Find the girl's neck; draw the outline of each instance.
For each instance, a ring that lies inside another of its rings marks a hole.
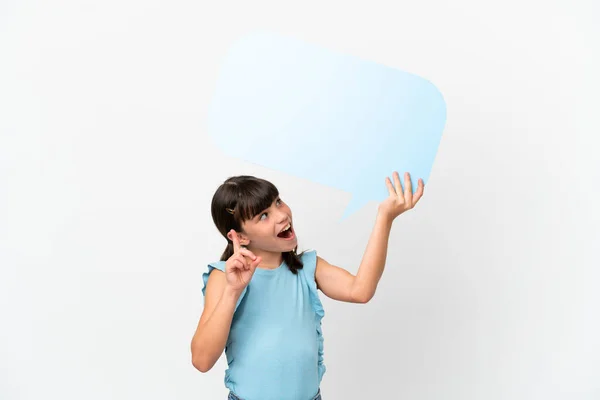
[[[283,261],[283,257],[281,252],[271,252],[253,249],[248,248],[258,257],[259,255],[262,259],[261,263],[258,266],[258,268],[269,269],[274,269],[279,267]]]

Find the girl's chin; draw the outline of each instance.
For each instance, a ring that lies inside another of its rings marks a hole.
[[[288,252],[294,250],[297,246],[297,239],[295,238],[291,240],[290,240],[285,243],[282,244],[283,250],[281,251]]]
[[[282,242],[282,246],[287,248],[292,249],[297,246],[297,240],[295,237],[294,239],[287,241],[283,243]]]

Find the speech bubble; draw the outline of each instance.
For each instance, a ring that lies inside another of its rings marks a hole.
[[[343,220],[371,201],[383,202],[389,195],[384,179],[397,170],[403,183],[403,172],[409,172],[414,194],[420,177],[427,183],[446,120],[446,106],[442,95],[432,83],[416,75],[320,47],[297,39],[259,30],[243,37],[233,44],[225,58],[208,112],[208,132],[215,145],[227,155],[351,193],[352,197],[342,216]]]

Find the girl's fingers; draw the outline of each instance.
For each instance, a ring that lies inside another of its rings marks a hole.
[[[248,257],[253,260],[257,259],[256,258],[256,256],[251,251],[246,248],[242,248],[240,251],[240,255],[241,254]]]
[[[234,268],[239,270],[242,271],[247,271],[252,270],[252,271],[259,265],[262,260],[261,257],[256,257],[256,259],[252,261],[247,257],[243,256],[240,254],[236,256],[234,256],[234,265],[233,263]]]
[[[401,201],[404,201],[404,197],[401,183],[400,182],[399,175],[397,171],[394,171],[393,175],[394,179],[394,182],[397,196],[399,197]]]
[[[406,201],[409,205],[412,205],[412,185],[410,175],[407,171],[405,174],[405,190],[404,194]]]
[[[392,184],[389,178],[389,177],[386,176],[386,178],[385,182],[390,196],[396,196],[396,193]]]
[[[242,264],[243,265],[243,269],[246,270],[248,269],[251,263],[251,260],[240,253],[239,255],[238,253],[238,258]]]
[[[251,270],[255,270],[262,260],[261,257],[257,257],[251,264]]]
[[[234,262],[232,264],[233,270],[238,269],[240,270],[243,269],[243,263],[240,259],[236,258],[234,258]]]
[[[417,191],[416,189],[415,195],[413,199],[413,206],[417,203],[422,196],[424,192],[424,184],[422,179],[419,179],[418,186]]]

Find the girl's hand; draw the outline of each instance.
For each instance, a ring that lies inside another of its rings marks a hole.
[[[391,221],[404,212],[413,208],[422,196],[424,191],[424,184],[422,179],[419,179],[417,190],[413,197],[410,175],[408,172],[405,173],[404,192],[400,183],[399,174],[395,171],[393,175],[394,178],[395,188],[388,177],[386,177],[386,183],[390,196],[379,205],[378,210],[383,216],[390,218]]]
[[[254,255],[251,251],[241,247],[240,244],[239,239],[235,230],[231,230],[234,250],[234,254],[227,260],[225,265],[226,281],[228,286],[232,289],[238,291],[242,291],[249,283],[254,273],[256,268],[262,260],[261,258]]]

